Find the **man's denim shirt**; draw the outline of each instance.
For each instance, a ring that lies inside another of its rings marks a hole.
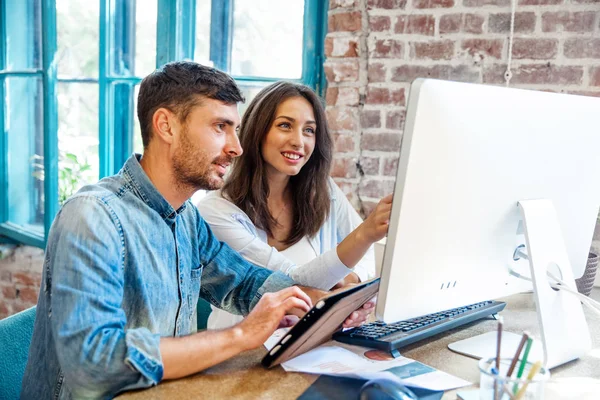
[[[199,295],[214,305],[234,313],[247,314],[263,294],[291,286],[294,281],[280,273],[275,273],[248,263],[234,251],[216,239],[194,205],[188,201],[177,210],[173,209],[152,184],[139,163],[139,155],[133,155],[117,175],[103,179],[96,184],[85,187],[66,202],[57,216],[48,237],[42,283],[32,341],[21,394],[23,399],[56,399],[112,397],[120,391],[153,386],[163,378],[163,368],[159,346],[160,338],[187,335],[196,332],[196,306]]]

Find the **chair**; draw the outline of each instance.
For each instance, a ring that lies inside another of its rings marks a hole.
[[[206,330],[209,316],[212,311],[211,305],[205,299],[199,298],[197,305],[197,330],[199,331]]]
[[[8,317],[0,321],[0,399],[10,400],[15,399],[19,399],[21,390],[21,385],[27,362],[29,349],[32,336],[36,312],[36,308],[33,307]]]

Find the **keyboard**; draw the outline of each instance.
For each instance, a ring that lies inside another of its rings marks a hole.
[[[506,303],[495,301],[482,302],[435,313],[403,321],[387,324],[381,321],[365,324],[359,327],[337,332],[333,335],[333,339],[340,342],[361,346],[375,348],[391,352],[396,358],[399,354],[398,349],[437,334],[497,313],[504,309]]]

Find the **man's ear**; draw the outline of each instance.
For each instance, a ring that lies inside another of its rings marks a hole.
[[[159,108],[154,112],[152,120],[152,124],[156,137],[160,140],[168,144],[172,144],[174,140],[174,135],[176,128],[177,120],[176,116],[172,112],[165,108]]]

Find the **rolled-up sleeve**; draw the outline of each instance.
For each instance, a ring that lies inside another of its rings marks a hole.
[[[219,241],[203,218],[199,226],[199,242],[203,246],[199,252],[207,258],[205,267],[202,274],[202,281],[200,296],[215,306],[234,314],[247,315],[256,304],[262,295],[267,292],[274,292],[297,284],[294,280],[282,273],[274,272],[249,262],[241,256],[227,244]]]
[[[98,198],[79,196],[67,202],[56,219],[48,241],[49,254],[53,257],[46,263],[53,266],[51,288],[50,322],[60,366],[74,397],[99,397],[112,396],[120,391],[156,385],[163,377],[163,366],[159,348],[160,336],[152,333],[146,328],[127,329],[127,319],[122,307],[124,283],[124,259],[125,255],[123,233],[117,217],[107,204]]]

